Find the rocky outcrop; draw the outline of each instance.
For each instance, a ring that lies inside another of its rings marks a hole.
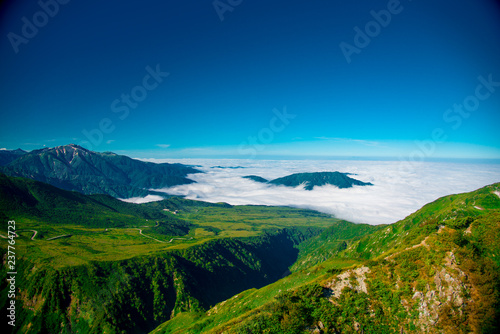
[[[340,297],[344,288],[349,288],[355,290],[359,292],[368,293],[367,288],[366,282],[366,278],[365,274],[370,272],[370,268],[363,266],[355,269],[348,270],[336,276],[332,281],[328,283],[324,286],[325,290],[325,296],[331,301]]]
[[[452,310],[456,310],[461,314],[466,302],[466,298],[463,292],[470,290],[470,284],[466,284],[467,276],[458,266],[453,252],[448,252],[445,258],[445,263],[441,270],[437,271],[433,277],[434,289],[428,284],[424,291],[415,290],[412,299],[416,301],[419,319],[418,323],[424,332],[431,326],[435,325],[439,320],[440,311],[446,307],[450,307]],[[405,299],[403,305],[408,303]]]

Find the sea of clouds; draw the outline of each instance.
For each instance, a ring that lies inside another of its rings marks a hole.
[[[194,165],[205,173],[188,175],[196,183],[155,190],[192,199],[213,202],[224,202],[234,205],[246,204],[288,206],[312,209],[331,214],[336,217],[359,223],[378,224],[392,223],[404,218],[424,205],[440,197],[451,194],[471,191],[492,183],[500,182],[500,164],[477,164],[438,162],[425,162],[412,164],[410,169],[396,161],[305,160],[295,161],[291,160],[167,159],[143,159],[144,161],[178,163]],[[366,182],[371,182],[374,186],[356,186],[342,190],[330,185],[315,188],[311,191],[304,190],[302,185],[296,188],[263,184],[242,177],[249,175],[257,175],[269,180],[295,173],[306,172],[321,172],[334,171],[354,173],[350,177]],[[133,198],[126,201],[137,203],[159,200],[161,196],[149,196],[145,198]]]

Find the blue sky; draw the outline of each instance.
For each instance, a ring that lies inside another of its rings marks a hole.
[[[436,158],[500,158],[500,7],[493,1],[336,1],[326,0],[294,1],[227,0],[213,1],[67,1],[43,0],[39,2],[18,0],[3,3],[0,16],[0,117],[0,148],[22,148],[26,150],[75,143],[97,151],[113,151],[139,157],[176,158],[203,157],[373,157],[407,159]],[[342,50],[341,45],[349,45],[351,53]],[[466,103],[468,109],[453,107]],[[356,39],[359,29],[364,35]],[[52,15],[44,14],[43,7]]]

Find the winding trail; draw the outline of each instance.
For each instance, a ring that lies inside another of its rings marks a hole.
[[[171,243],[175,240],[190,240],[194,239],[193,237],[187,238],[171,238],[168,242],[160,240],[144,234],[142,229],[136,228],[142,236],[147,237],[156,241],[163,243]],[[157,220],[156,223],[155,227],[157,227],[159,226],[159,222]],[[145,227],[150,227],[148,226],[142,226]]]
[[[144,234],[142,231],[142,229],[136,228],[142,236],[147,237],[156,241],[163,243],[172,243],[174,239],[175,240],[190,240],[194,239],[193,237],[187,238],[171,238],[168,242],[160,240]]]
[[[28,230],[19,230],[15,232],[16,237],[20,237],[19,236],[17,233],[17,232],[30,231],[34,232],[33,237],[32,235],[31,240],[34,240],[35,236],[37,235],[38,231],[34,230],[30,230],[26,229]],[[5,239],[8,237],[5,236],[0,234],[0,238],[1,237]]]
[[[9,238],[8,237],[0,234],[0,238],[1,237],[5,239]],[[20,236],[16,233],[18,232],[14,232],[16,237],[18,237]]]
[[[426,242],[431,235],[429,235],[423,239],[420,243],[406,248],[398,252],[392,254],[386,257],[385,256],[385,260],[390,260],[401,253],[411,249],[414,249],[423,246],[425,246],[428,250],[430,247]],[[437,232],[437,234],[440,234],[444,228],[444,226],[440,226]]]
[[[29,231],[34,232],[34,233],[30,239],[33,240],[34,240],[35,236],[37,235],[38,231],[29,229],[25,229],[27,230],[20,230],[19,232],[25,231]]]
[[[152,239],[161,243],[171,243],[175,240],[190,240],[194,239],[193,237],[187,238],[172,238],[168,241],[169,242],[160,240],[144,234],[142,229],[136,228],[142,236]],[[57,239],[62,238],[69,237],[73,236],[71,234],[67,234],[65,235],[61,235],[46,239],[46,241],[54,240]],[[38,231],[34,230],[21,230],[24,231],[29,231],[33,232],[33,234],[30,239],[30,240],[34,240],[34,239],[38,233]],[[8,237],[1,234],[0,235],[1,238],[7,239]],[[112,230],[107,228],[106,228],[105,232]],[[156,227],[160,224],[157,221],[155,228]],[[16,233],[16,238],[20,236]],[[18,231],[16,232],[21,232],[22,231]]]
[[[423,240],[419,243],[419,244],[411,246],[400,251],[392,254],[386,257],[385,256],[385,260],[390,260],[401,253],[411,249],[414,249],[419,247],[424,246],[427,248],[429,248],[429,247],[426,242],[428,240],[429,236],[428,236]]]
[[[46,239],[46,241],[54,240],[57,239],[67,237],[71,237],[72,235],[70,234],[66,234],[68,235],[63,235],[57,236],[50,238]]]
[[[154,238],[150,236],[148,236],[142,233],[142,229],[140,229],[136,228],[140,231],[139,232],[142,236],[150,238],[154,240],[162,243],[167,243],[164,241],[162,241]]]
[[[195,238],[191,237],[189,238],[174,238],[170,239],[169,243],[170,243],[174,240],[191,240]]]

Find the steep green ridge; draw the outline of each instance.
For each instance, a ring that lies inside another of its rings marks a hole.
[[[2,166],[6,165],[20,157],[27,153],[26,151],[19,149],[15,149],[17,150],[0,150],[0,166]]]
[[[500,184],[494,184],[470,193],[447,196],[429,204],[403,220],[365,236],[356,236],[348,242],[345,250],[337,252],[327,260],[315,266],[300,270],[285,278],[258,290],[248,290],[220,303],[205,313],[189,313],[181,314],[158,327],[153,333],[348,333],[356,332],[373,333],[497,333],[499,328],[500,308]],[[306,249],[326,238],[333,231],[324,231],[322,235],[310,239],[298,247]],[[308,256],[316,253],[307,251]]]
[[[354,245],[348,247],[343,255],[351,257],[355,256],[367,259],[374,258],[384,253],[389,252],[393,253],[405,248],[409,245],[418,244],[429,235],[438,231],[441,226],[445,226],[453,229],[466,227],[470,225],[470,221],[486,214],[490,214],[500,209],[500,203],[498,194],[499,188],[498,184],[494,184],[469,193],[446,196],[426,205],[416,212],[410,215],[403,220],[395,224],[389,225],[386,229],[369,236],[363,238]]]
[[[32,151],[23,155],[0,169],[4,173],[8,175],[25,177],[50,184],[66,190],[77,191],[86,194],[108,194],[114,197],[123,198],[128,198],[136,196],[145,196],[150,192],[146,189],[155,189],[195,182],[185,177],[189,174],[201,172],[191,167],[178,164],[170,164],[166,163],[158,164],[135,160],[128,157],[108,152],[103,153],[93,152],[74,144]]]
[[[334,223],[319,235],[305,241],[298,246],[299,252],[298,259],[291,269],[292,271],[296,271],[308,268],[325,261],[336,256],[347,248],[348,244],[352,244],[364,236],[369,235],[379,230],[383,229],[387,225],[381,225],[373,226],[365,224],[355,224],[343,221],[339,221]]]
[[[108,195],[96,195],[88,196],[75,192],[69,192],[44,183],[24,178],[9,177],[0,173],[0,218],[4,219],[11,218],[22,218],[60,225],[80,225],[88,227],[113,227],[136,226],[139,222],[143,222],[147,219],[167,220],[172,223],[178,221],[175,217],[145,206],[140,206],[118,200]]]
[[[314,173],[298,173],[279,178],[269,181],[259,176],[253,175],[245,176],[244,178],[250,179],[256,182],[273,184],[276,185],[282,185],[292,187],[296,187],[303,184],[305,190],[312,190],[315,186],[332,185],[336,186],[341,189],[344,188],[349,188],[355,185],[364,186],[373,184],[367,183],[355,179],[348,176],[350,173],[330,172],[316,172]]]

